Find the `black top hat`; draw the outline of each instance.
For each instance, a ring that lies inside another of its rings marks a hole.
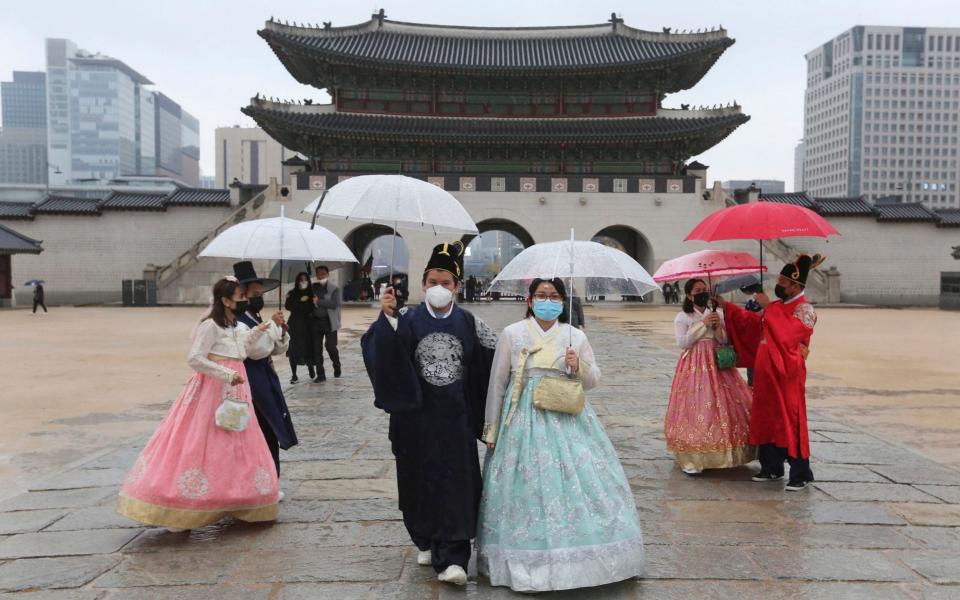
[[[784,266],[780,274],[805,288],[807,281],[810,271],[823,263],[826,257],[818,254],[812,256],[805,254],[800,254],[793,263],[789,263]]]
[[[435,247],[423,273],[433,270],[441,270],[449,272],[455,277],[457,281],[461,281],[463,269],[465,249],[465,245],[460,241],[440,244]]]
[[[241,261],[233,265],[234,274],[241,284],[256,283],[261,283],[263,286],[263,292],[265,293],[274,289],[280,286],[280,281],[275,279],[263,278],[258,277],[251,261]]]

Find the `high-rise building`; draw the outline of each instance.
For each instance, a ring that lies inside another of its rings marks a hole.
[[[49,38],[46,42],[47,62],[47,138],[51,182],[62,183],[84,179],[107,180],[126,175],[156,175],[172,177],[191,185],[199,184],[199,122],[168,97],[151,89],[152,81],[118,59],[81,50],[70,40]]]
[[[805,191],[804,172],[805,148],[804,140],[800,140],[795,148],[794,155],[794,173],[793,192]]]
[[[958,156],[958,129],[960,113],[960,28],[936,28],[855,26],[808,53],[804,117],[804,189],[814,196],[863,196],[872,201],[882,197],[898,196],[905,202],[920,202],[933,209],[960,207]]]
[[[2,112],[2,129],[0,133],[0,183],[14,183],[42,184],[47,182],[46,116],[46,77],[44,72],[13,71],[13,81],[0,82],[0,108]]]
[[[259,127],[244,127],[234,126],[215,129],[215,170],[216,174],[215,185],[219,188],[224,188],[230,185],[235,179],[246,184],[267,184],[272,177],[283,184],[283,161],[293,158],[298,154],[284,147]]]
[[[4,128],[46,129],[46,75],[43,71],[37,72],[13,71],[13,81],[5,82],[0,82],[0,110],[2,110],[2,126]]]

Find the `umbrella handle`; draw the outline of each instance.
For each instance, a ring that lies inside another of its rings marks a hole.
[[[311,225],[311,230],[315,229],[316,220],[320,209],[327,193],[327,190],[325,189],[322,194],[313,215]]]

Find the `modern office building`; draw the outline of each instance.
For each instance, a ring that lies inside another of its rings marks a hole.
[[[804,175],[805,145],[801,139],[796,146],[794,152],[794,172],[793,191],[796,192],[803,191],[805,186]]]
[[[906,203],[921,203],[932,209],[960,207],[958,156],[960,116],[960,28],[938,28],[854,26],[807,54],[807,86],[805,96],[804,123],[805,153],[803,175],[804,190],[814,197],[862,196],[870,201],[896,194]]]
[[[2,128],[0,132],[0,183],[47,183],[46,167],[47,161],[46,138],[46,76],[44,72],[14,71],[12,81],[0,82],[0,109],[2,113]]]
[[[2,128],[15,128],[46,129],[46,74],[42,72],[13,71],[13,81],[0,82],[0,110],[2,110]]]
[[[298,157],[297,153],[284,147],[259,127],[241,127],[237,125],[231,127],[220,127],[215,130],[215,187],[225,188],[235,180],[245,184],[267,184],[273,177],[279,182],[283,182],[283,162]]]

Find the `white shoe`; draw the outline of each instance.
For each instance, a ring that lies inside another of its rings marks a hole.
[[[186,532],[190,529],[169,527],[165,530],[169,533],[173,533],[173,534]]]
[[[430,549],[425,551],[418,551],[417,558],[417,564],[421,566],[428,566],[432,565],[432,553]]]
[[[466,584],[467,580],[467,574],[461,566],[457,565],[449,565],[438,577],[439,581],[450,583],[461,586]]]
[[[283,491],[279,491],[278,494],[278,502],[282,502],[285,498],[285,494]]]
[[[702,470],[694,468],[690,468],[684,467],[686,468],[682,468],[682,470],[685,474],[690,475],[697,475],[702,473]]]

